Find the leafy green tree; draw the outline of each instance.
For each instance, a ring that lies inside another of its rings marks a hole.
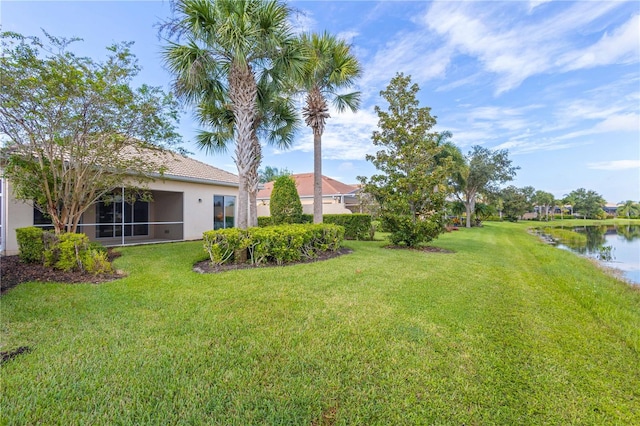
[[[373,134],[372,141],[374,145],[381,148],[375,156],[367,155],[367,160],[372,162],[381,173],[373,176],[368,180],[360,176],[365,192],[373,195],[380,204],[382,227],[391,233],[391,241],[395,244],[403,243],[409,246],[414,246],[424,241],[429,241],[437,237],[444,228],[444,211],[452,160],[446,158],[439,161],[436,157],[444,150],[438,143],[439,134],[433,130],[437,120],[430,115],[430,107],[420,107],[416,98],[419,88],[417,84],[411,84],[411,78],[398,73],[381,95],[388,103],[388,111],[384,111],[376,105],[375,110],[379,117],[378,128]]]
[[[270,182],[275,180],[279,177],[285,175],[290,175],[293,173],[287,168],[279,169],[276,167],[267,166],[263,169],[259,170],[260,183],[265,183]]]
[[[256,180],[260,159],[259,146],[256,142],[256,128],[259,81],[265,79],[281,82],[299,74],[305,61],[288,24],[289,8],[278,0],[176,0],[175,7],[178,17],[162,26],[170,37],[176,36],[177,41],[169,42],[163,53],[166,64],[175,77],[174,85],[178,94],[189,104],[198,105],[205,99],[228,100],[230,110],[233,114],[233,133],[235,137],[235,160],[239,175],[238,227],[244,229],[249,225],[249,174]]]
[[[140,70],[127,42],[108,47],[108,58],[102,62],[74,55],[69,46],[80,39],[60,39],[45,33],[46,41],[9,32],[0,34],[2,41],[0,92],[0,131],[5,137],[3,152],[6,177],[11,180],[17,198],[29,202],[50,218],[57,234],[65,230],[75,232],[83,213],[94,203],[116,188],[124,185],[141,188],[163,169],[160,161],[153,161],[160,148],[177,144],[181,139],[175,131],[177,105],[173,98],[157,88],[144,85],[134,89],[130,83]]]
[[[554,206],[555,198],[551,193],[539,190],[534,193],[533,198],[534,203],[538,208],[538,218],[540,219],[544,211],[545,220],[549,221],[549,209]]]
[[[500,197],[503,201],[503,212],[507,220],[516,222],[524,213],[530,210],[532,206],[528,196],[527,191],[523,188],[518,188],[512,185],[505,188],[500,191]]]
[[[640,203],[637,203],[631,200],[627,200],[627,201],[619,203],[616,211],[617,215],[621,216],[625,216],[629,218],[633,216],[640,216]]]
[[[474,213],[477,200],[479,194],[484,193],[497,192],[499,184],[512,180],[519,168],[511,165],[512,161],[508,159],[508,151],[504,150],[492,151],[486,148],[479,146],[473,146],[467,157],[467,162],[466,166],[458,176],[458,180],[455,183],[457,198],[465,204],[466,212],[466,228],[471,227],[471,217]]]
[[[321,35],[315,34],[302,34],[300,38],[301,45],[309,57],[300,80],[300,85],[306,94],[305,103],[302,113],[306,124],[313,130],[314,140],[314,223],[322,223],[322,170],[321,141],[326,121],[330,116],[327,101],[328,97],[340,113],[348,108],[354,112],[358,109],[360,102],[360,92],[342,94],[338,91],[352,86],[361,73],[360,65],[355,57],[351,52],[348,44],[332,35],[325,33]]]
[[[295,179],[288,175],[282,175],[275,180],[270,201],[270,213],[273,225],[288,223],[301,223],[303,211],[302,206],[296,187]]]
[[[605,216],[604,210],[602,208],[606,202],[601,195],[592,190],[587,190],[583,188],[576,189],[569,194],[568,198],[574,202],[574,211],[582,215],[585,219],[590,218],[600,218]]]

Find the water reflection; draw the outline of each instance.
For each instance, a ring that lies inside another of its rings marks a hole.
[[[640,285],[640,225],[635,225],[599,225],[595,226],[562,227],[554,228],[545,228],[538,230],[543,234],[557,243],[559,247],[596,259],[609,267],[620,269],[626,278],[632,282]]]

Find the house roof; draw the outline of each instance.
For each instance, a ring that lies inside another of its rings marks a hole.
[[[162,163],[166,168],[164,175],[168,178],[173,178],[177,180],[198,180],[207,181],[215,183],[228,184],[234,186],[238,186],[238,176],[234,174],[194,159],[169,151],[164,151],[160,156]]]
[[[357,185],[349,185],[323,175],[322,178],[322,192],[323,196],[342,195],[351,194],[355,192],[359,189]],[[295,174],[290,176],[295,180],[298,194],[301,197],[312,197],[314,192],[313,190],[314,186],[313,183],[314,173],[304,173],[302,174]],[[266,199],[271,197],[271,193],[273,189],[274,181],[263,184],[265,186],[258,192],[257,197],[259,199]]]

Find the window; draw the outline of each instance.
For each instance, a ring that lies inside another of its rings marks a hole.
[[[102,201],[98,202],[96,206],[96,233],[98,238],[121,237],[124,229],[124,236],[133,236],[148,235],[149,203],[141,201],[135,201],[133,205],[127,202],[123,203],[121,196],[114,196],[112,201],[108,202]]]
[[[214,198],[214,230],[227,228],[231,228],[235,226],[235,196],[216,196]]]

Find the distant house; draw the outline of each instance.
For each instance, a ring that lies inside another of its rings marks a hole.
[[[84,213],[78,231],[87,234],[91,240],[98,241],[108,246],[173,241],[201,239],[204,231],[235,226],[236,204],[238,193],[238,179],[236,175],[187,157],[167,151],[153,158],[165,167],[164,174],[148,184],[152,197],[152,201],[123,202],[126,188],[114,188],[109,198],[95,204]],[[18,250],[15,229],[34,225],[47,228],[51,222],[30,204],[13,198],[10,181],[1,178],[3,172],[0,168],[0,255],[16,254]]]
[[[611,203],[607,203],[602,207],[606,214],[612,216],[617,216],[617,214],[618,204]]]
[[[329,177],[322,176],[322,192],[323,214],[345,214],[352,213],[357,210],[359,205],[357,195],[360,190],[359,186],[345,184]],[[296,181],[296,186],[302,205],[304,214],[313,214],[313,205],[314,185],[313,183],[314,173],[292,174],[291,177]],[[267,182],[264,186],[257,194],[258,216],[270,216],[270,209],[269,205],[274,182]]]

